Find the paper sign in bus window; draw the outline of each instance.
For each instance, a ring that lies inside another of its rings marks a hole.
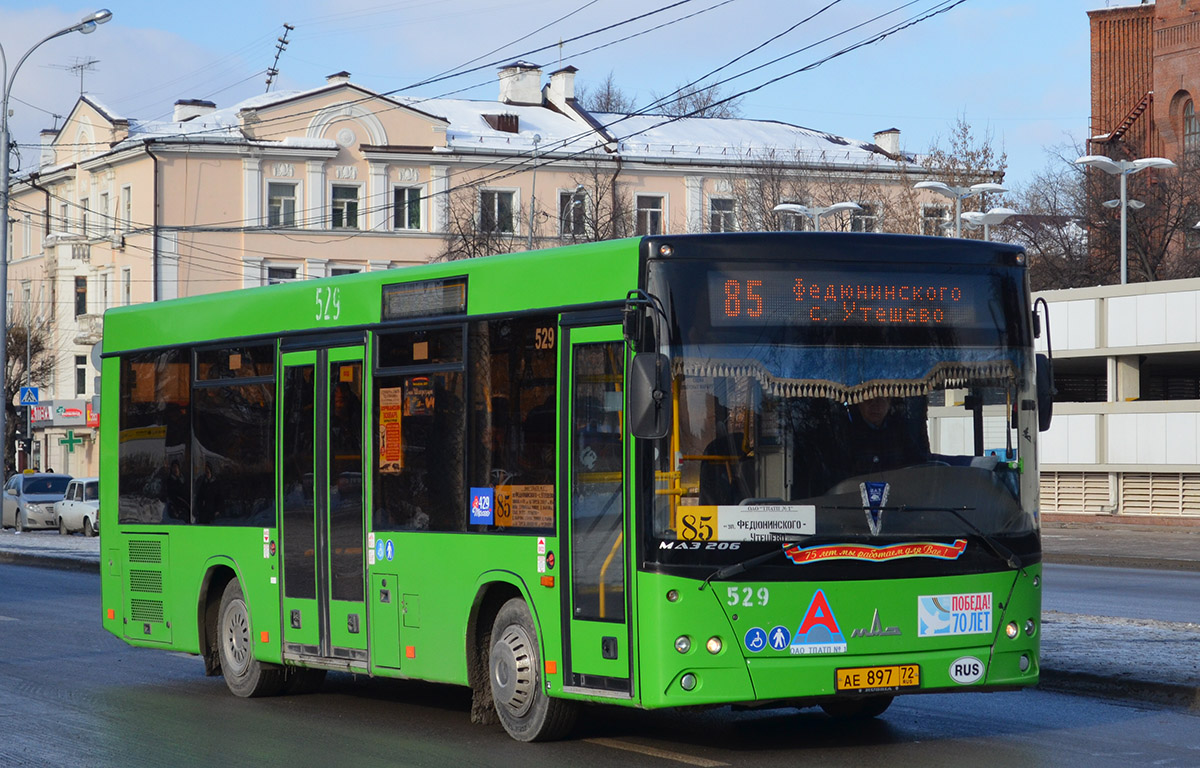
[[[381,473],[399,473],[403,470],[402,427],[401,412],[403,401],[403,389],[399,387],[379,389],[379,469]]]

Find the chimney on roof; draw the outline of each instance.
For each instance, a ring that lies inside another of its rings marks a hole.
[[[878,147],[890,156],[895,157],[900,154],[900,130],[896,128],[885,129],[874,134],[874,142]]]
[[[558,104],[575,98],[574,89],[574,80],[578,69],[572,66],[568,66],[551,73],[549,83],[546,89],[547,99],[553,104]]]
[[[175,102],[173,116],[173,122],[182,123],[211,113],[216,110],[216,106],[214,102],[206,100],[196,99],[182,99]]]
[[[536,65],[523,61],[517,61],[500,69],[499,73],[500,89],[499,100],[504,103],[526,105],[542,105],[541,86],[541,69]]]
[[[348,83],[352,74],[345,70],[325,76],[326,78],[327,84],[331,84]]]
[[[40,150],[39,167],[44,168],[55,164],[56,158],[56,154],[53,143],[59,134],[58,129],[44,129],[40,131]]]

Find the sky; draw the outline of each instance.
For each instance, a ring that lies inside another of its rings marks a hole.
[[[207,0],[203,3],[107,0],[114,18],[88,36],[75,33],[42,44],[22,66],[12,85],[10,129],[22,155],[13,171],[36,165],[39,130],[61,124],[82,90],[124,118],[147,120],[169,118],[176,99],[209,99],[222,108],[263,93],[285,23],[292,25],[271,91],[322,86],[326,75],[344,70],[363,88],[412,96],[496,99],[498,65],[520,58],[543,66],[544,74],[567,64],[577,67],[576,88],[600,85],[608,75],[639,107],[687,82],[735,77],[720,87],[725,96],[747,91],[740,101],[742,116],[781,121],[869,142],[878,130],[899,128],[902,148],[914,153],[945,145],[959,118],[1008,156],[1007,186],[1019,189],[1054,161],[1051,152],[1080,144],[1087,134],[1089,117],[1089,10],[1138,2],[1134,0],[431,0],[310,2],[306,0]],[[10,69],[39,40],[100,8],[32,0],[0,0],[0,43]],[[433,83],[420,84],[446,72],[479,69]],[[887,30],[929,16],[873,42],[858,46]],[[620,23],[671,5],[668,9],[625,24]]]

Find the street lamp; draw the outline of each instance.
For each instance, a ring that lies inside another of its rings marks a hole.
[[[1176,164],[1168,159],[1159,157],[1143,158],[1131,161],[1117,160],[1097,155],[1087,155],[1076,159],[1075,164],[1095,168],[1110,174],[1119,176],[1120,182],[1119,186],[1120,196],[1118,200],[1104,203],[1106,207],[1115,207],[1108,203],[1114,203],[1121,208],[1120,231],[1120,258],[1121,284],[1127,284],[1127,208],[1140,209],[1142,203],[1135,207],[1131,202],[1127,204],[1127,186],[1126,177],[1147,168],[1174,168]]]
[[[826,214],[849,210],[863,210],[859,204],[852,202],[838,202],[826,207],[811,207],[793,203],[780,203],[773,208],[773,212],[789,213],[802,215],[810,219],[814,224],[814,230],[820,232],[820,217]]]
[[[529,226],[527,250],[533,250],[533,238],[536,190],[537,148],[542,139],[541,135],[535,133],[532,138],[533,146],[532,158],[533,160],[531,188]]]
[[[10,169],[9,164],[10,142],[8,122],[9,112],[9,101],[13,82],[22,65],[33,51],[50,40],[77,31],[83,34],[91,34],[98,25],[107,23],[113,15],[108,9],[101,9],[84,17],[80,22],[52,33],[35,44],[20,58],[10,75],[7,68],[7,60],[2,46],[0,46],[0,111],[0,384],[6,384],[7,320],[7,297],[8,239],[10,191]],[[6,402],[0,405],[0,465],[7,456]],[[0,385],[0,392],[5,391],[5,387]]]
[[[961,204],[963,199],[988,192],[1002,193],[1008,190],[998,183],[990,182],[979,183],[966,187],[951,186],[943,182],[935,181],[923,181],[914,185],[914,189],[928,189],[936,193],[954,199],[955,203],[955,237],[961,237],[961,225],[962,217]]]
[[[985,212],[965,212],[961,214],[962,221],[972,228],[984,228],[984,241],[990,240],[990,227],[1001,223],[1011,216],[1016,214],[1016,211],[1008,208],[998,207]]]

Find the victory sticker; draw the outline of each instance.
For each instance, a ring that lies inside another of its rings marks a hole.
[[[918,637],[935,637],[972,634],[990,634],[992,630],[992,593],[973,593],[933,596],[918,596]]]

